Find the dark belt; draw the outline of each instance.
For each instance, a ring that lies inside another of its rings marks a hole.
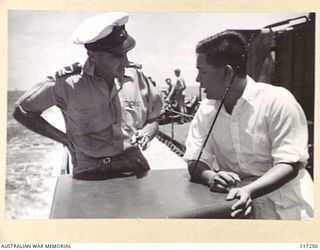
[[[150,169],[149,165],[147,161],[139,149],[135,147],[132,147],[127,149],[122,153],[115,156],[102,157],[98,158],[84,157],[78,158],[76,157],[73,177],[77,179],[106,179],[116,177],[125,173],[130,173],[134,174],[139,178],[145,176]]]

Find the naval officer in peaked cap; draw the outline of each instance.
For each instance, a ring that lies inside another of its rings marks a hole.
[[[74,32],[73,37],[73,42],[76,44],[84,44],[85,48],[91,51],[109,51],[115,53],[123,53],[128,51],[135,47],[135,41],[127,32],[124,25],[128,22],[129,16],[127,13],[116,12],[114,13],[107,13],[98,15],[90,18],[81,23]]]
[[[73,178],[88,180],[100,180],[129,175],[135,175],[139,178],[145,176],[150,168],[148,162],[141,153],[156,134],[158,130],[158,118],[162,105],[160,96],[156,90],[138,67],[132,67],[127,58],[127,52],[134,48],[136,42],[128,33],[125,28],[130,15],[122,12],[112,12],[96,15],[86,20],[77,27],[73,34],[73,43],[82,45],[86,48],[88,57],[83,66],[76,63],[64,68],[53,75],[46,78],[24,94],[17,102],[13,115],[17,121],[33,131],[63,144],[67,146],[71,155],[73,168]],[[66,127],[65,133],[54,127],[41,116],[42,112],[54,105],[60,108],[64,116]]]

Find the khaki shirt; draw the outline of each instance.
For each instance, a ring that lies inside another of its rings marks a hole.
[[[143,127],[147,122],[157,118],[160,114],[162,106],[161,98],[154,86],[150,84],[148,80],[141,71],[136,68],[126,68],[126,74],[132,79],[122,84],[116,82],[110,91],[104,79],[93,75],[94,67],[88,59],[81,72],[59,77],[48,77],[43,81],[35,85],[31,90],[26,92],[16,103],[17,107],[19,104],[24,110],[30,114],[40,115],[46,109],[54,105],[58,106],[63,113],[66,125],[66,133],[70,143],[76,154],[78,153],[93,157],[98,157],[113,156],[123,152],[126,148],[131,147],[130,143],[130,139],[135,132]]]

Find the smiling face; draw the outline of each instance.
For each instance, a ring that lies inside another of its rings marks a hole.
[[[95,64],[95,68],[96,72],[99,76],[111,79],[115,78],[122,79],[124,75],[125,69],[125,67],[129,65],[129,62],[126,53],[116,54],[108,52],[104,52],[96,51],[97,52],[92,52],[93,58],[93,60]]]
[[[197,64],[198,74],[196,80],[198,82],[199,82],[201,87],[204,88],[208,99],[210,99],[221,100],[225,92],[227,86],[226,84],[226,80],[225,67],[223,66],[215,66],[211,64],[208,63],[205,54],[201,53],[197,53]]]

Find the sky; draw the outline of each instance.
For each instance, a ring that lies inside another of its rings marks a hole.
[[[197,42],[218,32],[228,29],[260,29],[267,25],[292,18],[308,15],[308,13],[189,13],[178,13],[170,12],[164,13],[148,12],[130,13],[129,21],[126,27],[127,31],[137,42],[136,47],[128,53],[128,60],[141,64],[146,75],[152,77],[160,87],[165,85],[165,78],[174,77],[173,69],[180,68],[187,85],[196,86],[195,80],[197,72],[195,65],[196,60],[195,49]],[[29,90],[33,85],[47,76],[55,73],[58,69],[76,62],[84,63],[86,59],[86,51],[83,46],[73,44],[71,38],[74,30],[85,19],[101,12],[72,11],[30,11],[10,10],[8,17],[8,90]]]

